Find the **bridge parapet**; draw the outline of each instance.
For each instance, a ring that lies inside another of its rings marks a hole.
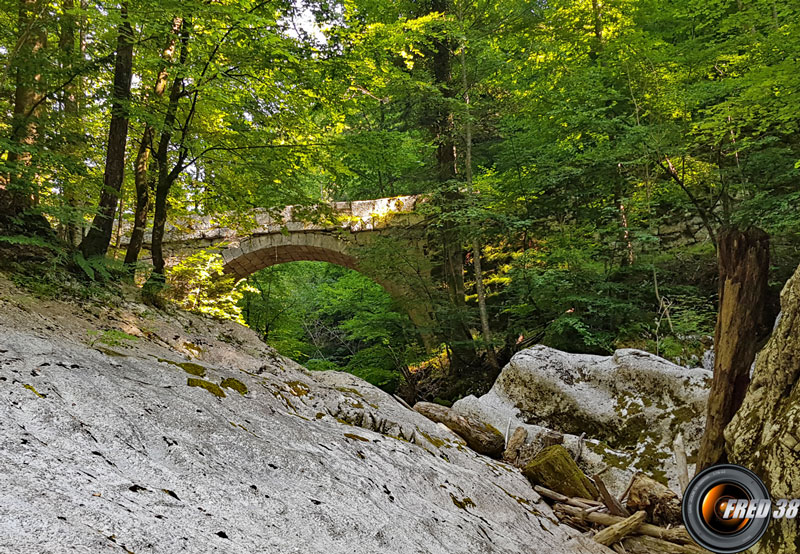
[[[292,233],[342,229],[353,233],[373,231],[399,226],[410,225],[422,219],[413,213],[419,204],[426,201],[427,197],[419,195],[412,195],[350,202],[337,202],[322,206],[288,206],[277,214],[259,208],[239,219],[243,221],[241,228],[236,229],[222,225],[218,216],[193,216],[178,218],[165,229],[164,243],[174,243],[192,241],[229,241],[235,248],[242,239],[278,233]],[[127,244],[128,229],[123,228],[123,244]],[[144,241],[149,242],[151,234],[147,233]]]

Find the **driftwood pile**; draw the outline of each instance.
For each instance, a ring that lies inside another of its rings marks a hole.
[[[570,453],[562,444],[564,436],[554,432],[542,438],[539,448],[533,450],[527,442],[527,432],[520,426],[506,439],[493,427],[475,419],[458,414],[446,407],[420,401],[413,409],[434,421],[442,423],[459,435],[476,451],[494,457],[501,457],[506,462],[519,467],[537,492],[551,504],[555,513],[563,523],[591,534],[593,539],[619,553],[640,554],[703,554],[709,552],[696,544],[682,525],[681,505],[680,498],[671,489],[641,473],[634,475],[624,493],[618,498],[611,494],[599,474],[589,478],[580,468]],[[684,454],[679,460],[684,459],[681,485],[688,481]]]
[[[524,429],[518,427],[509,440],[504,456],[505,461],[518,466],[540,495],[553,504],[554,511],[561,521],[593,535],[594,540],[620,553],[643,554],[698,554],[708,552],[693,541],[682,525],[681,505],[680,498],[671,489],[641,473],[634,475],[624,493],[618,498],[610,493],[599,474],[590,479],[585,475],[567,449],[557,442],[547,445],[530,459],[523,455],[526,436]]]

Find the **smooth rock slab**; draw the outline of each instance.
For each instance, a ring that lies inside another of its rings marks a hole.
[[[52,302],[45,314],[35,300],[15,301],[0,288],[0,536],[0,552],[97,552],[174,553],[178,552],[271,553],[517,553],[540,551],[551,553],[610,553],[606,548],[580,538],[577,531],[561,525],[517,470],[472,452],[454,434],[401,405],[385,393],[352,376],[333,373],[311,375],[289,361],[270,353],[248,330],[183,314],[171,316],[133,309],[83,316],[83,307]],[[139,326],[153,337],[97,351],[78,340],[99,320],[117,323],[133,334]],[[247,393],[224,387],[225,398],[186,383],[194,376],[172,362],[184,362],[173,341],[205,368],[204,380],[214,383],[233,378],[247,387]],[[189,348],[185,329],[193,329]]]

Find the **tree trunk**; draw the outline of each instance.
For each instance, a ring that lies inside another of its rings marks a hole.
[[[454,96],[451,67],[451,42],[448,38],[436,36],[433,41],[432,63],[435,83],[441,91],[443,98],[436,108],[436,113],[431,127],[437,146],[436,156],[438,180],[442,189],[443,211],[450,210],[461,198],[461,194],[457,187],[456,153],[454,137],[454,117],[448,103]],[[455,371],[460,371],[474,355],[474,349],[465,346],[473,341],[465,316],[464,254],[462,242],[455,224],[448,218],[444,218],[441,234],[443,281],[446,286],[455,319],[445,325],[450,336],[447,341],[452,354],[451,362]],[[432,0],[430,12],[449,13],[451,5],[449,0]]]
[[[500,368],[492,343],[492,336],[489,322],[481,260],[481,246],[479,238],[474,238],[473,243],[473,259],[476,291],[478,302],[482,334],[490,367],[498,372]],[[469,85],[467,76],[465,47],[463,43],[460,51],[461,75],[466,115],[464,127],[465,131],[465,155],[464,170],[467,190],[471,200],[473,192],[472,173],[472,131],[470,105]]]
[[[715,356],[714,373],[708,402],[706,428],[702,439],[697,461],[697,472],[715,464],[726,461],[724,429],[741,405],[750,381],[750,370],[760,343],[769,332],[767,303],[769,259],[769,238],[765,232],[754,227],[743,231],[732,228],[725,228],[718,234],[719,305],[715,336]]]
[[[60,26],[59,48],[63,59],[62,70],[72,74],[75,59],[77,20],[72,12],[75,6],[73,0],[64,0]],[[63,124],[65,131],[65,146],[68,156],[75,156],[75,147],[78,137],[77,128],[79,121],[79,107],[77,97],[78,84],[73,82],[64,86],[62,97],[62,103],[65,120]],[[78,196],[75,184],[71,179],[65,179],[63,186],[62,194],[64,204],[70,208],[69,217],[64,225],[64,240],[72,246],[78,245],[78,227],[75,220],[78,204]]]
[[[133,32],[128,18],[127,1],[121,4],[121,22],[118,29],[117,47],[115,61],[113,96],[111,111],[103,188],[98,206],[98,210],[88,234],[81,243],[81,249],[85,257],[106,255],[112,237],[114,217],[124,176],[125,154],[129,122],[128,105],[130,99],[133,55]]]
[[[183,86],[183,78],[179,73],[173,80],[170,90],[169,99],[163,127],[156,156],[158,171],[155,199],[154,214],[151,249],[154,269],[149,280],[151,289],[150,294],[158,291],[164,281],[165,260],[163,254],[163,241],[167,216],[167,201],[172,184],[180,173],[180,162],[171,172],[168,166],[169,161],[168,154],[176,118],[177,110]],[[179,60],[181,67],[185,64],[187,56],[188,30],[184,25],[181,35],[181,46]]]
[[[155,129],[150,123],[146,123],[137,155],[134,170],[134,177],[136,192],[136,203],[134,219],[134,225],[125,258],[125,264],[129,266],[136,264],[142,247],[147,220],[150,199],[149,195],[150,183],[148,177],[148,168],[155,135]],[[156,101],[163,96],[167,86],[167,64],[171,62],[174,54],[178,34],[181,29],[183,18],[175,16],[172,22],[172,35],[162,53],[162,58],[164,62],[159,71],[153,91]]]
[[[15,220],[23,219],[23,227],[27,227],[29,222],[36,227],[42,226],[49,227],[43,218],[36,218],[35,222],[24,212],[33,206],[33,199],[36,193],[34,180],[27,173],[27,168],[31,166],[32,155],[31,150],[36,143],[38,132],[38,117],[43,101],[41,64],[37,58],[39,53],[46,45],[47,36],[42,14],[41,0],[18,0],[18,22],[19,34],[14,57],[16,61],[14,102],[11,126],[11,142],[17,145],[19,149],[13,149],[8,153],[7,160],[10,173],[0,176],[0,226],[16,227]]]

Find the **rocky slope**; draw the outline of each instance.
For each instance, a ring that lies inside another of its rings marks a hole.
[[[633,471],[642,471],[670,485],[673,490],[680,492],[673,453],[676,436],[681,434],[691,462],[699,444],[705,421],[705,409],[711,375],[708,370],[683,368],[647,352],[628,349],[619,350],[611,356],[602,356],[567,353],[543,346],[537,346],[517,353],[503,370],[489,393],[479,398],[470,396],[458,401],[453,407],[456,412],[484,420],[501,430],[513,432],[518,426],[526,429],[531,455],[547,440],[563,443],[589,476],[600,474],[613,493],[621,494],[629,482]]]
[[[390,396],[349,374],[309,372],[274,353],[243,327],[182,313],[166,314],[129,301],[110,306],[37,300],[0,280],[0,552],[110,552],[341,553],[359,552],[607,553],[611,551],[558,524],[550,510],[516,469],[474,453],[447,429],[400,405]]]

